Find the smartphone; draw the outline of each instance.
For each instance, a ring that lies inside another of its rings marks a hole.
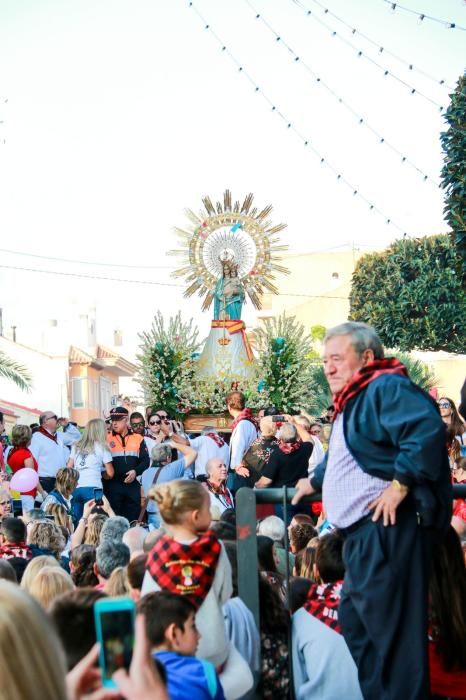
[[[104,505],[103,504],[103,489],[101,488],[95,488],[93,489],[95,505],[100,506]]]
[[[272,416],[272,422],[286,422],[286,419],[284,415],[276,415]]]
[[[96,637],[100,647],[99,654],[99,663],[102,673],[102,686],[109,688],[117,688],[111,676],[120,668],[129,669],[132,657],[134,642],[135,602],[128,598],[108,598],[96,601],[94,605],[94,617],[96,633]]]

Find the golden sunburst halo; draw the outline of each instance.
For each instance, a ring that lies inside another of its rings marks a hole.
[[[208,195],[202,199],[204,208],[197,214],[188,209],[186,215],[190,223],[185,229],[175,228],[181,247],[168,253],[182,258],[182,266],[173,272],[171,276],[185,278],[187,286],[183,296],[188,297],[197,292],[200,297],[204,297],[202,309],[207,311],[213,300],[215,287],[222,274],[222,258],[233,259],[238,268],[238,276],[245,294],[257,309],[261,309],[261,297],[265,291],[275,294],[279,291],[273,283],[276,272],[289,274],[289,269],[277,263],[281,260],[280,253],[288,249],[288,245],[280,245],[279,232],[286,228],[286,224],[273,225],[269,218],[273,206],[269,205],[259,211],[253,206],[253,194],[248,194],[242,204],[237,200],[233,205],[230,190],[225,190],[222,202],[218,201],[215,207]]]

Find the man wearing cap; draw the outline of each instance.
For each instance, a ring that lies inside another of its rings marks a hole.
[[[112,455],[112,460],[115,471],[113,479],[104,482],[104,492],[116,514],[126,517],[131,522],[139,517],[141,494],[140,485],[136,478],[141,475],[143,471],[149,467],[150,460],[146,444],[143,437],[130,430],[128,424],[129,413],[125,407],[118,407],[111,410],[110,417],[112,430],[107,436],[108,445]]]

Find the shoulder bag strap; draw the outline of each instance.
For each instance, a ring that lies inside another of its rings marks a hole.
[[[148,496],[146,495],[144,499],[144,503],[142,504],[138,520],[139,523],[143,522],[147,508],[149,500]],[[154,476],[153,480],[151,484],[151,487],[155,485],[156,484],[161,472],[163,468],[164,467],[160,466],[159,467]]]

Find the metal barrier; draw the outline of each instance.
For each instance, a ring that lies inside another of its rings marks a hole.
[[[288,507],[297,489],[284,487],[278,488],[253,489],[242,487],[236,494],[237,552],[238,582],[238,595],[252,612],[258,628],[260,630],[257,537],[256,529],[257,525],[256,504],[278,504],[283,506],[283,519],[287,524]],[[452,488],[453,492],[453,499],[460,498],[466,498],[466,484],[462,485],[455,484]],[[288,610],[290,610],[289,589],[288,583],[290,576],[288,556],[285,556],[286,568],[286,601]],[[305,497],[299,502],[308,503],[320,501],[322,497],[320,493]],[[287,527],[285,525],[285,539],[284,543],[285,551],[289,552]],[[290,643],[289,650],[291,688],[292,687],[291,648]],[[254,690],[246,697],[250,700],[258,698]]]

